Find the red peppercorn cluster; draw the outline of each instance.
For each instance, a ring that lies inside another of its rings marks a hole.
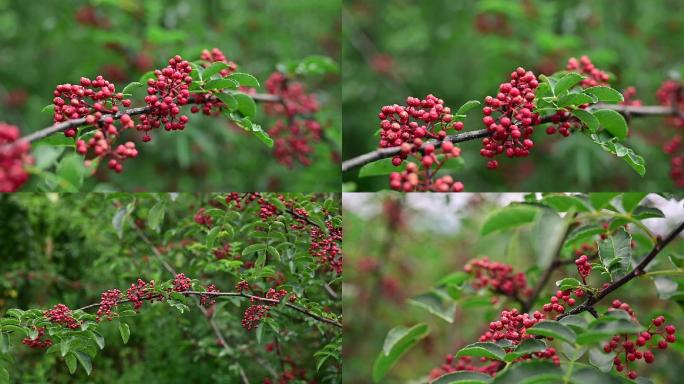
[[[183,292],[191,290],[192,286],[192,280],[184,275],[185,274],[181,273],[175,276],[173,283],[173,290],[177,292]]]
[[[57,304],[51,309],[44,312],[44,317],[50,321],[57,324],[61,324],[71,329],[75,329],[79,327],[80,323],[74,318],[70,309],[65,305],[61,304]]]
[[[576,299],[572,297],[572,290],[557,290],[554,296],[551,296],[549,302],[543,305],[543,311],[551,314],[555,312],[559,315],[565,312],[566,307],[573,307],[576,303]],[[584,291],[580,289],[577,289],[574,293],[581,292],[582,297],[584,295]]]
[[[671,156],[670,175],[677,187],[684,187],[684,155],[681,150],[682,139],[680,135],[676,135],[670,140],[664,144],[663,149],[665,153]],[[679,110],[684,110],[684,88],[679,82],[671,80],[666,80],[657,91],[656,96],[661,105],[675,107]],[[677,116],[666,117],[666,121],[675,128],[684,128],[684,118]]]
[[[196,213],[193,218],[196,223],[200,225],[202,225],[210,229],[213,225],[213,220],[211,216],[205,213],[206,209],[204,208],[200,208]]]
[[[19,140],[20,136],[20,131],[16,126],[0,122],[0,193],[13,192],[20,188],[28,179],[28,175],[25,170],[25,166],[33,162],[29,154],[30,147],[29,143]]]
[[[131,287],[127,290],[126,295],[128,299],[133,303],[135,310],[139,310],[142,306],[145,300],[152,302],[155,298],[160,296],[154,294],[155,287],[155,283],[153,279],[148,283],[141,279],[137,279],[137,284],[131,284]]]
[[[342,239],[342,228],[334,226],[332,221],[326,221],[327,234],[320,228],[316,226],[312,226],[310,233],[311,241],[309,249],[309,253],[318,260],[319,264],[324,265],[328,268],[336,272],[337,275],[341,275],[343,266],[342,263],[342,251],[341,247]]]
[[[267,115],[274,116],[279,118],[267,132],[274,140],[274,146],[273,153],[278,162],[288,167],[292,167],[297,162],[305,166],[312,164],[309,155],[314,152],[311,143],[320,142],[322,135],[322,128],[319,122],[310,118],[301,118],[316,113],[319,109],[319,104],[315,96],[306,92],[306,89],[302,83],[291,80],[281,72],[275,72],[270,75],[265,84],[266,89],[270,94],[281,97],[281,102],[264,104],[264,109]]]
[[[482,156],[490,159],[503,153],[508,157],[525,157],[529,155],[529,150],[535,145],[531,138],[535,125],[539,123],[539,115],[532,112],[534,108],[535,90],[539,84],[533,72],[527,71],[520,66],[510,74],[511,81],[500,84],[499,93],[494,97],[488,96],[484,99],[486,105],[483,109],[483,122],[486,128],[491,132],[491,136],[483,139],[483,148],[479,151]],[[490,160],[487,165],[490,170],[498,167],[498,160]]]
[[[200,297],[201,305],[207,307],[208,307],[216,303],[216,301],[211,297],[213,296],[205,295],[201,295]],[[214,285],[216,284],[211,284],[206,288],[206,292],[215,293],[217,293],[221,291]]]
[[[231,244],[227,243],[226,244],[213,250],[214,255],[217,260],[221,260],[231,256],[231,253],[232,249]]]
[[[263,317],[267,315],[270,309],[270,307],[266,305],[250,305],[245,311],[243,318],[241,322],[244,329],[248,331],[252,330],[258,327]]]
[[[642,106],[643,104],[641,100],[635,98],[636,96],[637,91],[635,87],[634,86],[630,86],[624,90],[623,93],[623,97],[624,101],[620,102],[621,105],[634,106]]]
[[[269,288],[267,292],[265,298],[280,301],[283,297],[287,295],[287,291],[283,289],[277,290],[273,288]]]
[[[154,71],[155,79],[148,79],[147,95],[144,100],[151,111],[140,116],[140,122],[135,128],[145,133],[143,141],[151,141],[150,131],[163,125],[167,131],[178,130],[183,130],[189,119],[187,115],[180,115],[180,107],[189,103],[190,93],[188,88],[192,81],[190,74],[192,70],[189,62],[177,55],[169,60],[169,65],[163,69]]]
[[[569,59],[566,68],[569,71],[573,71],[588,76],[581,82],[581,86],[585,88],[603,85],[608,85],[608,81],[610,77],[609,74],[597,68],[591,61],[588,56],[581,56],[579,60],[573,57]]]
[[[473,276],[472,285],[474,289],[481,289],[488,288],[495,292],[514,297],[527,297],[532,291],[528,285],[524,273],[520,272],[514,272],[513,267],[507,264],[489,260],[486,256],[481,259],[470,260],[464,267],[465,272]]]
[[[268,202],[265,199],[261,198],[258,201],[260,208],[259,215],[262,221],[266,221],[271,217],[275,217],[278,213],[278,211],[276,206]]]
[[[583,282],[586,283],[586,277],[591,273],[592,269],[592,267],[588,260],[588,256],[586,255],[581,255],[580,257],[575,260],[575,265],[577,266],[578,272],[581,277]]]
[[[44,349],[49,348],[53,344],[51,339],[45,337],[45,327],[34,327],[38,333],[37,337],[34,339],[27,337],[22,340],[22,344],[26,345],[31,348],[36,349]]]
[[[203,93],[192,93],[190,99],[191,103],[196,104],[191,107],[191,113],[197,113],[201,111],[205,115],[219,115],[225,105],[213,95],[213,92],[207,92]],[[228,68],[221,70],[218,75],[221,77],[226,77],[235,72],[237,68],[237,64],[227,59],[221,50],[217,48],[213,48],[211,51],[204,49],[200,56],[201,59],[206,61],[207,63],[202,64],[205,68],[209,67],[212,63],[218,62],[222,62],[228,65]]]
[[[76,145],[76,149],[78,153],[85,155],[91,150],[98,157],[103,157],[107,156],[109,159],[107,163],[107,167],[118,173],[122,172],[123,168],[123,161],[129,158],[134,158],[139,155],[134,142],[129,141],[124,144],[118,145],[116,149],[112,149],[113,137],[108,137],[101,131],[97,131],[87,142],[83,140],[77,140]],[[132,123],[132,121],[128,115],[123,115],[121,119]],[[104,120],[109,120],[113,118],[109,117]]]
[[[624,334],[616,335],[602,347],[605,353],[615,353],[614,363],[616,371],[623,372],[632,380],[636,379],[638,375],[636,371],[630,369],[629,365],[635,361],[643,359],[646,363],[650,364],[656,361],[652,349],[666,349],[669,343],[674,343],[676,340],[676,329],[674,325],[664,325],[665,319],[662,315],[652,319],[650,327],[646,330],[637,334]],[[659,336],[660,340],[656,342],[655,336]]]
[[[408,162],[404,171],[400,172],[392,172],[389,177],[390,181],[390,188],[394,190],[407,192],[418,191],[453,192],[461,192],[464,187],[463,183],[459,181],[455,181],[452,176],[446,175],[438,178],[432,181],[438,171],[450,158],[459,157],[461,152],[460,148],[455,146],[452,142],[448,141],[442,142],[441,149],[441,154],[438,154],[433,144],[427,144],[421,154],[420,150],[424,142],[420,139],[414,139],[414,144],[403,143],[401,146],[401,151],[399,156],[394,157],[392,161],[395,166],[399,166],[409,154],[413,154],[413,157],[420,162],[421,168],[412,161]]]
[[[86,118],[86,122],[90,125],[98,124],[103,133],[109,136],[118,136],[119,131],[113,124],[113,119],[109,121],[100,121],[105,114],[116,114],[119,110],[119,105],[129,107],[132,101],[125,99],[123,93],[117,93],[114,84],[106,80],[101,76],[97,76],[94,81],[82,76],[80,80],[80,85],[64,84],[58,85],[54,92],[54,122],[58,123],[81,118]],[[66,137],[74,137],[77,132],[76,128],[69,128],[64,131]],[[125,124],[122,129],[128,128]]]
[[[380,120],[380,147],[384,148],[400,146],[404,143],[414,144],[414,139],[426,137],[443,140],[447,134],[447,129],[452,128],[459,130],[463,128],[462,124],[450,124],[453,119],[450,108],[444,106],[444,101],[430,94],[423,99],[407,96],[406,105],[391,105],[383,106],[378,116]],[[405,160],[405,155],[400,158]]]
[[[99,322],[103,316],[106,316],[111,322],[112,318],[111,310],[118,305],[118,301],[122,293],[117,289],[112,289],[107,291],[106,291],[101,294],[101,299],[96,319]]]
[[[532,315],[525,313],[521,313],[516,309],[502,311],[499,320],[490,322],[488,330],[480,336],[479,342],[496,342],[502,340],[507,340],[511,342],[511,346],[504,348],[512,350],[524,340],[535,336],[526,333],[526,330],[541,321],[545,319],[545,315],[536,310]],[[491,375],[495,375],[502,367],[505,363],[498,360],[492,360],[485,358],[477,360],[485,365],[476,365],[472,357],[466,355],[455,360],[453,355],[448,355],[441,366],[432,370],[429,377],[433,379],[450,372],[461,371],[475,371]],[[543,351],[527,354],[520,357],[517,361],[527,360],[532,358],[545,359],[551,359],[554,364],[560,364],[560,358],[557,356],[555,348],[549,347]]]
[[[237,283],[235,288],[237,292],[241,293],[246,290],[250,290],[250,287],[248,282],[244,280],[242,280]]]

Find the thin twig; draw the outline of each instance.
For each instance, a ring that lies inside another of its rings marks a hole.
[[[684,111],[680,111],[666,106],[632,106],[608,104],[600,103],[592,106],[592,109],[611,109],[621,114],[633,117],[660,116],[678,116],[684,119]],[[357,167],[382,159],[395,156],[400,152],[400,147],[393,147],[378,149],[343,161],[342,166],[342,171],[345,172]],[[450,141],[453,143],[465,142],[488,137],[491,133],[486,129],[470,131],[452,135],[448,135],[444,140],[430,140],[423,144],[421,151],[430,143],[438,149],[444,141]],[[551,122],[552,115],[541,117],[540,124]]]
[[[586,301],[569,311],[557,317],[556,320],[559,320],[569,315],[575,315],[587,311],[591,311],[594,305],[611,293],[636,277],[644,274],[646,268],[660,252],[684,230],[684,221],[681,224],[668,234],[668,236],[661,241],[656,243],[650,252],[637,266],[624,276],[600,291],[594,296],[589,296]]]

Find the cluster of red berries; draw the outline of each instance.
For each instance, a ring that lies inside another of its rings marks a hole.
[[[209,295],[201,295],[200,299],[202,307],[203,306],[208,307],[216,303],[216,301]],[[206,292],[213,293],[217,293],[221,291],[214,285],[216,284],[211,284],[206,288]]]
[[[250,297],[251,305],[246,309],[241,323],[242,323],[243,328],[249,331],[258,327],[262,319],[267,315],[274,303],[270,303],[266,305],[258,304],[254,304],[259,298]],[[271,287],[267,292],[265,296],[268,299],[280,301],[283,297],[287,295],[287,291],[283,289],[277,290]],[[236,288],[240,293],[244,289],[248,289],[248,283],[246,288],[242,285],[244,281],[241,281]],[[289,298],[292,303],[297,298],[294,295]]]
[[[135,310],[139,310],[142,306],[145,300],[152,302],[156,296],[157,297],[159,296],[154,294],[155,287],[155,283],[153,279],[148,283],[141,279],[137,279],[137,284],[131,284],[131,287],[127,290],[126,295],[128,299],[133,303]]]
[[[192,286],[192,280],[184,275],[184,273],[181,273],[176,275],[173,281],[173,290],[177,292],[183,292],[191,290]]]
[[[244,280],[242,280],[237,283],[235,288],[237,292],[241,293],[246,290],[250,290],[250,286],[248,282]]]
[[[118,303],[121,293],[118,289],[112,289],[106,291],[101,294],[101,299],[98,311],[96,320],[100,321],[103,316],[106,316],[111,322],[112,318],[111,310],[118,305]]]
[[[77,152],[83,155],[87,154],[89,150],[92,150],[96,157],[101,157],[108,156],[110,160],[106,163],[108,167],[118,173],[122,172],[123,168],[123,161],[129,158],[134,158],[139,155],[134,142],[129,141],[124,144],[118,145],[113,151],[111,147],[114,138],[110,137],[108,138],[103,131],[97,131],[87,142],[81,139],[77,140],[76,145]],[[123,115],[120,121],[127,121],[132,124],[131,118],[127,115]],[[104,121],[113,120],[112,117],[107,117]]]
[[[196,223],[200,225],[202,225],[210,229],[213,225],[213,220],[211,216],[205,213],[206,209],[204,208],[200,208],[196,213],[193,218]]]
[[[483,122],[486,128],[491,132],[491,136],[483,139],[483,148],[479,151],[483,157],[490,158],[503,154],[509,157],[525,157],[529,155],[529,150],[535,145],[531,138],[535,125],[539,123],[539,115],[532,112],[534,108],[535,90],[539,84],[535,75],[530,71],[526,71],[523,67],[519,67],[510,74],[511,81],[500,84],[499,93],[494,97],[488,96],[484,99],[486,105],[483,109]],[[498,160],[490,160],[487,165],[490,170],[498,167]]]
[[[260,208],[259,215],[262,221],[267,221],[270,217],[274,217],[278,214],[278,210],[276,206],[268,202],[265,199],[261,198],[258,201]]]
[[[226,244],[213,250],[214,255],[217,260],[221,260],[231,256],[231,253],[232,249],[231,244],[227,243]]]
[[[561,314],[565,312],[567,306],[570,307],[574,306],[576,303],[576,299],[572,297],[572,290],[557,290],[554,296],[551,296],[549,302],[544,304],[542,308],[544,312],[552,313],[555,312]],[[577,288],[574,293],[578,297],[584,296],[585,293],[583,289]],[[564,306],[563,304],[564,302],[566,306]]]
[[[221,50],[217,48],[214,48],[210,50],[204,49],[200,55],[200,59],[209,62],[203,65],[205,68],[210,66],[210,63],[222,62],[228,65],[228,68],[224,69],[220,72],[221,77],[226,77],[234,73],[237,69],[237,64],[234,62],[227,59],[227,58]]]
[[[581,255],[580,257],[575,260],[575,265],[577,266],[578,272],[584,283],[586,284],[586,277],[591,273],[592,269],[592,267],[588,260],[588,256],[586,255]]]
[[[176,55],[168,61],[169,65],[163,69],[154,71],[155,79],[148,79],[147,95],[145,101],[150,111],[140,116],[140,122],[135,128],[145,133],[143,141],[151,141],[150,131],[163,125],[167,131],[176,130],[183,130],[189,119],[187,115],[180,115],[180,107],[189,103],[190,94],[188,87],[192,82],[191,72],[192,68],[189,62]]]
[[[279,96],[282,101],[277,103],[267,103],[263,105],[267,115],[280,117],[268,131],[269,135],[274,139],[274,147],[273,152],[278,162],[292,168],[295,161],[305,166],[312,164],[309,155],[314,151],[310,143],[320,141],[322,136],[321,124],[317,121],[312,119],[301,119],[296,117],[310,115],[316,113],[319,109],[319,103],[314,95],[307,93],[303,84],[289,79],[282,72],[275,72],[269,76],[265,83],[266,90],[273,95]]]
[[[413,144],[416,138],[420,139],[426,137],[442,140],[446,137],[448,128],[459,130],[463,129],[463,124],[459,122],[452,124],[453,116],[450,108],[444,106],[444,101],[430,94],[423,99],[407,96],[405,107],[398,104],[383,106],[378,116],[380,120],[380,147],[384,148],[400,146],[404,143]]]
[[[532,291],[528,284],[524,273],[520,272],[514,272],[513,267],[507,264],[489,260],[486,256],[481,259],[470,260],[464,267],[465,272],[473,276],[472,284],[473,288],[478,289],[490,288],[492,291],[513,297],[528,297]]]
[[[438,155],[433,144],[426,144],[422,154],[420,150],[423,144],[422,139],[414,139],[414,144],[402,143],[400,155],[393,158],[392,161],[395,166],[400,165],[407,156],[412,153],[415,158],[420,161],[422,169],[420,170],[417,164],[410,161],[408,162],[404,171],[400,172],[392,172],[389,177],[390,181],[390,188],[394,190],[407,192],[418,191],[453,192],[461,192],[464,187],[463,183],[459,181],[455,181],[452,176],[446,175],[432,181],[438,171],[450,158],[459,157],[461,153],[460,148],[455,146],[452,142],[448,141],[442,142],[441,149],[441,155]]]
[[[681,152],[682,139],[680,135],[676,135],[662,147],[664,152],[671,156],[671,163],[670,176],[678,187],[684,187],[684,156]],[[672,80],[666,80],[656,92],[656,96],[661,105],[675,107],[679,110],[684,110],[684,88],[679,82]],[[666,117],[666,121],[675,128],[684,128],[684,118],[679,116]]]
[[[585,88],[596,86],[607,85],[610,77],[608,73],[597,68],[591,61],[588,56],[581,56],[579,60],[573,57],[569,59],[566,68],[569,71],[573,71],[588,76],[581,82],[581,86]]]
[[[49,348],[53,344],[51,339],[47,338],[44,339],[45,335],[45,327],[33,327],[37,330],[38,334],[36,338],[32,339],[28,337],[22,340],[22,344],[26,345],[31,348],[38,349],[44,349]]]
[[[495,342],[503,340],[508,340],[511,346],[504,348],[513,350],[518,345],[526,339],[536,337],[526,333],[526,330],[541,321],[545,319],[545,315],[536,310],[532,315],[525,313],[521,313],[516,309],[502,311],[499,320],[490,322],[488,330],[478,338],[480,342]],[[478,360],[485,365],[475,365],[471,356],[464,356],[455,360],[453,355],[448,355],[445,360],[445,363],[439,367],[432,370],[430,374],[431,380],[447,373],[458,371],[475,371],[491,375],[495,375],[500,370],[504,363],[498,360],[491,360],[484,357]],[[549,347],[544,350],[524,355],[520,357],[517,361],[527,360],[532,358],[545,359],[550,359],[556,365],[560,364],[560,358],[557,356],[555,348]]]
[[[82,76],[80,80],[80,85],[64,84],[58,85],[54,92],[54,122],[58,123],[81,118],[85,118],[87,124],[93,125],[97,124],[107,136],[117,136],[120,132],[113,124],[113,119],[109,121],[100,121],[105,114],[115,114],[119,112],[119,105],[126,107],[131,106],[131,100],[125,99],[123,93],[117,92],[114,84],[106,80],[101,76],[97,76],[94,81]],[[65,136],[70,137],[76,136],[76,128],[69,128],[64,131]]]
[[[30,147],[29,143],[19,140],[20,132],[16,126],[0,122],[0,193],[13,192],[20,188],[28,180],[28,175],[24,167],[32,162],[29,152]]]
[[[343,267],[341,243],[342,243],[342,235],[343,231],[341,227],[334,226],[331,220],[325,222],[328,233],[326,234],[324,230],[316,226],[312,226],[310,233],[311,241],[309,249],[309,253],[318,260],[319,264],[324,265],[336,272],[337,275],[341,275]]]
[[[667,349],[669,343],[674,343],[676,340],[676,327],[673,325],[664,325],[665,319],[662,315],[652,319],[651,324],[646,331],[631,335],[627,334],[616,335],[602,347],[605,353],[615,353],[614,363],[616,371],[625,373],[632,381],[638,377],[637,372],[629,369],[629,364],[642,359],[649,364],[655,362],[655,357],[652,351],[654,349]],[[654,336],[658,335],[661,339],[655,344]]]
[[[60,304],[56,304],[51,310],[47,310],[43,313],[44,317],[53,323],[61,324],[71,329],[75,329],[79,327],[80,323],[74,318],[70,309],[66,305]]]
[[[622,105],[633,106],[642,106],[642,103],[643,104],[641,100],[635,98],[636,96],[637,91],[635,87],[633,86],[628,86],[623,92],[623,101],[619,103]]]

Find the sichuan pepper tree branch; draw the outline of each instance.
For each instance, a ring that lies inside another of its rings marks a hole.
[[[556,320],[559,320],[569,315],[575,315],[587,311],[591,312],[593,309],[593,305],[597,303],[614,291],[627,283],[636,277],[644,274],[646,268],[660,252],[684,230],[684,222],[682,222],[660,242],[656,242],[653,248],[650,252],[637,266],[624,276],[600,291],[595,295],[588,297],[586,301],[569,311],[557,317]]]
[[[662,116],[678,116],[684,119],[684,112],[671,107],[655,105],[651,106],[632,106],[608,104],[603,104],[599,103],[591,108],[614,110],[628,118],[633,117]],[[391,147],[378,149],[346,160],[342,164],[342,171],[345,172],[357,167],[382,159],[392,157],[400,153],[400,147]],[[445,140],[429,140],[422,145],[422,150],[428,145],[432,145],[437,148],[440,147],[443,142],[448,141],[455,143],[465,142],[483,138],[490,136],[491,132],[486,129],[482,129],[446,136]],[[541,117],[539,124],[550,123],[552,115]]]
[[[74,128],[87,125],[86,118],[79,118],[70,120],[60,123],[54,124],[50,126],[32,133],[19,139],[18,141],[33,142],[41,139],[58,132],[62,132],[70,128]],[[124,115],[134,116],[144,114],[150,112],[150,107],[140,107],[121,111],[115,114],[107,114],[102,116],[95,124],[104,121],[105,118],[110,117],[114,118],[114,120],[119,120]],[[249,96],[256,102],[281,102],[282,98],[279,96],[268,94],[254,94]]]

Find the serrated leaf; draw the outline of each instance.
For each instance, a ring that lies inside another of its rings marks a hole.
[[[505,359],[506,362],[511,362],[527,354],[544,351],[547,347],[546,343],[541,340],[534,338],[529,338],[523,340],[515,349],[515,350],[506,354]]]
[[[595,102],[595,99],[588,95],[581,93],[572,93],[560,97],[555,104],[559,107],[578,106],[584,104],[590,104]]]
[[[389,331],[383,345],[383,350],[377,356],[373,366],[373,382],[378,383],[385,377],[387,373],[396,363],[399,359],[422,339],[430,333],[427,325],[421,323],[409,328],[401,326],[396,327]]]
[[[70,354],[65,357],[65,362],[67,366],[70,373],[70,374],[74,374],[77,368],[77,363],[76,358],[74,354]]]
[[[582,284],[578,279],[572,278],[564,278],[564,279],[557,281],[556,280],[556,285],[559,289],[560,290],[566,290],[576,288],[581,286]]]
[[[548,320],[544,320],[527,329],[527,333],[529,334],[555,338],[570,343],[574,343],[577,336],[573,330],[567,326],[557,321]]]
[[[398,166],[393,166],[391,157],[383,159],[366,164],[359,170],[359,177],[366,177],[384,175],[388,175],[394,172],[400,172],[404,170],[406,166],[405,162]]]
[[[274,143],[272,138],[269,136],[267,132],[263,131],[262,127],[260,125],[254,124],[253,123],[251,130],[251,131],[261,142],[267,146],[267,147],[272,148]]]
[[[238,101],[238,105],[237,109],[243,116],[247,117],[251,117],[255,116],[256,112],[256,105],[253,99],[249,96],[243,93],[235,93],[234,96]]]
[[[409,300],[409,304],[411,304],[427,310],[430,313],[440,318],[449,323],[453,323],[456,307],[456,303],[445,294],[435,290],[414,297]]]
[[[457,372],[448,373],[441,376],[430,382],[430,384],[484,384],[492,382],[493,377],[489,375],[483,373],[471,371],[455,371]]]
[[[585,125],[586,125],[590,132],[595,133],[600,125],[599,121],[594,115],[587,111],[582,109],[574,109],[571,113],[581,121]]]
[[[660,209],[652,207],[638,206],[633,210],[632,215],[633,219],[642,220],[650,218],[664,218],[665,216],[663,212]]]
[[[587,240],[598,234],[605,232],[602,226],[595,224],[588,224],[583,226],[575,228],[569,233],[566,239],[566,243],[580,242],[581,241]]]
[[[604,240],[600,241],[598,249],[601,262],[605,268],[609,271],[612,280],[618,279],[626,274],[630,270],[632,261],[631,240],[631,235],[622,228],[621,228]]]
[[[218,99],[222,101],[230,111],[234,111],[237,110],[238,106],[238,100],[232,95],[234,94],[222,93],[216,93],[215,95]]]
[[[459,350],[456,355],[457,357],[466,356],[483,357],[503,361],[506,354],[503,348],[494,343],[490,342],[476,342],[465,347]]]
[[[530,206],[518,205],[509,205],[490,214],[485,221],[481,230],[481,235],[486,235],[495,231],[508,229],[534,222],[534,221],[539,213],[539,209]]]
[[[577,84],[585,78],[585,77],[575,72],[570,72],[558,80],[558,81],[555,85],[554,89],[556,94],[558,95],[568,90]]]
[[[83,352],[79,351],[76,351],[75,354],[76,358],[80,363],[81,365],[85,370],[88,376],[91,374],[92,368],[92,361],[91,357],[87,354]]]
[[[526,384],[557,383],[562,382],[563,372],[559,367],[552,363],[547,361],[528,361],[514,364],[507,370],[498,374],[491,383],[498,384]]]
[[[464,115],[469,111],[481,105],[480,101],[474,100],[470,100],[465,103],[457,110],[456,114],[460,115]]]
[[[250,87],[260,87],[260,83],[255,77],[250,74],[244,73],[233,73],[227,78],[237,81],[241,86]]]
[[[215,62],[210,65],[206,68],[204,70],[203,74],[203,78],[208,79],[226,69],[229,69],[230,67],[227,63],[221,62]]]
[[[267,252],[278,262],[280,262],[281,258],[281,256],[277,249],[274,247],[269,245],[267,248]]]
[[[596,86],[585,89],[583,92],[587,94],[595,96],[599,101],[611,103],[616,103],[624,101],[623,95],[618,91],[610,87],[604,86]]]
[[[243,249],[241,254],[244,256],[251,254],[264,249],[268,246],[267,245],[262,243],[258,243],[260,244],[253,244],[248,246]]]
[[[130,328],[128,324],[124,322],[120,322],[119,325],[119,331],[123,341],[125,345],[128,341],[130,336]]]
[[[593,321],[586,330],[576,337],[576,342],[581,345],[596,344],[611,339],[614,335],[621,334],[633,334],[642,331],[644,328],[635,322],[623,311],[612,311],[607,315]],[[618,312],[627,317],[616,317]]]
[[[598,120],[601,126],[603,127],[614,136],[620,139],[625,139],[628,133],[628,129],[627,124],[623,116],[619,113],[613,110],[605,109],[600,109],[593,112],[593,114]]]

